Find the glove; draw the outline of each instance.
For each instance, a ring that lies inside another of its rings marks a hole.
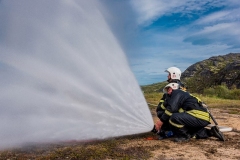
[[[151,132],[156,133],[158,132],[155,127],[155,124],[153,128],[151,131]]]

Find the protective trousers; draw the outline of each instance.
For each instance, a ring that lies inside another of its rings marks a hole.
[[[181,112],[183,113],[173,113],[169,120],[170,125],[172,129],[172,130],[177,137],[186,137],[190,138],[191,137],[196,136],[196,138],[200,139],[204,138],[208,138],[210,135],[209,130],[205,128],[209,123],[209,122],[195,117],[185,112]]]

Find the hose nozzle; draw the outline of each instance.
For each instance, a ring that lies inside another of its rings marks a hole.
[[[151,132],[156,133],[158,132],[155,127],[155,125],[154,125],[152,130],[151,131]]]

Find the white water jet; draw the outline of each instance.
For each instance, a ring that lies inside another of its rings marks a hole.
[[[146,102],[138,84],[133,74],[130,69],[124,53],[108,26],[101,12],[104,8],[98,1],[92,0],[84,0],[80,1],[70,0],[1,0],[0,5],[0,85],[1,89],[0,96],[0,148],[13,147],[33,142],[54,142],[72,140],[78,140],[99,139],[141,133],[150,131],[153,126],[153,120]]]

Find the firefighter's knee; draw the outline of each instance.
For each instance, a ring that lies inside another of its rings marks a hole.
[[[173,113],[170,118],[170,121],[174,122],[178,122],[179,120],[179,113]]]

